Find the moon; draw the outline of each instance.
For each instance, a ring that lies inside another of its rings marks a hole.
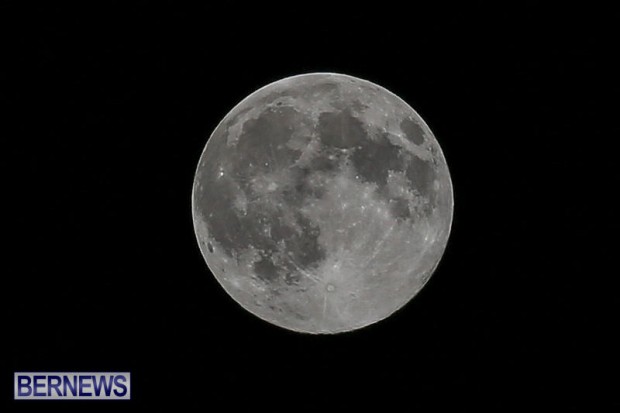
[[[226,292],[247,311],[270,323],[293,331],[316,334],[331,334],[355,330],[385,319],[410,301],[428,281],[443,255],[450,233],[453,214],[453,190],[449,171],[442,150],[428,126],[409,105],[393,93],[371,82],[347,75],[331,73],[312,73],[285,78],[260,88],[236,105],[221,121],[208,140],[197,167],[192,192],[193,223],[199,246],[208,267]]]

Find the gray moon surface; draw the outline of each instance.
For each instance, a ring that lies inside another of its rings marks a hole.
[[[252,93],[229,112],[212,133],[201,156],[195,175],[192,197],[193,222],[199,246],[209,268],[226,292],[245,309],[264,320],[286,329],[313,334],[329,334],[355,330],[384,319],[409,302],[427,282],[441,259],[449,237],[453,213],[453,192],[449,170],[438,142],[425,122],[407,103],[386,89],[368,81],[346,75],[330,73],[312,73],[281,79]]]

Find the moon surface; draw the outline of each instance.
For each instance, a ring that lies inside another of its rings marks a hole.
[[[355,330],[384,319],[409,302],[427,282],[441,259],[450,233],[453,213],[453,195],[450,174],[440,146],[427,125],[409,105],[393,93],[371,82],[342,74],[312,73],[282,79],[255,91],[231,110],[214,130],[201,156],[195,176],[192,197],[193,222],[199,246],[210,270],[228,294],[245,309],[264,320],[286,329],[313,334],[329,334]]]

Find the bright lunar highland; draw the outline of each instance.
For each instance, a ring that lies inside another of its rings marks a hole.
[[[453,194],[450,174],[440,146],[428,126],[412,108],[395,94],[371,82],[342,74],[314,73],[285,78],[253,92],[229,112],[213,132],[201,156],[195,176],[192,197],[193,221],[198,242],[208,267],[228,294],[249,312],[280,327],[306,333],[336,333],[354,330],[386,318],[411,300],[427,282],[443,255],[450,232],[453,213]]]

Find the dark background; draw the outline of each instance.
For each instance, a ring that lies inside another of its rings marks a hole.
[[[291,3],[282,8],[142,2],[106,2],[94,7],[20,4],[11,1],[0,4],[0,53],[1,153],[3,262],[0,287],[0,410],[79,411],[221,411],[225,409],[319,411],[374,406],[390,411],[451,407],[463,412],[483,407],[546,406],[577,410],[589,406],[620,407],[619,395],[615,248],[618,175],[613,146],[620,132],[617,122],[617,14],[592,8],[546,10],[520,3],[518,8],[498,8],[478,3],[434,8],[374,6],[335,10],[331,4]],[[259,87],[283,77],[313,71],[340,72],[368,79],[393,91],[414,107],[433,129],[450,166],[455,194],[455,212],[451,238],[438,270],[416,298],[389,319],[356,332],[334,336],[303,336],[265,323],[233,303],[209,272],[194,238],[190,202],[194,170],[207,139],[221,118],[240,100]],[[131,402],[13,402],[12,383],[14,371],[131,371]]]

